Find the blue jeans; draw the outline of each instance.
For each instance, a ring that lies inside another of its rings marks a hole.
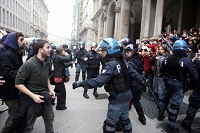
[[[117,125],[115,124],[119,121],[119,117],[122,120],[127,120],[129,117],[129,110],[128,103],[113,104],[109,103],[108,105],[108,109],[106,121],[113,125]],[[125,125],[124,129],[127,130],[132,129],[132,126],[131,121],[129,124]],[[106,130],[109,131],[115,131],[115,127],[112,127],[106,126]]]
[[[65,69],[65,75],[70,76],[70,72],[68,67],[66,68]]]
[[[77,63],[76,68],[76,73],[80,73],[81,69],[83,71],[81,72],[86,72],[86,65],[84,65]]]

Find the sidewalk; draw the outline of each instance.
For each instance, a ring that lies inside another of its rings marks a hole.
[[[55,115],[54,126],[54,131],[61,133],[102,133],[102,124],[106,117],[108,100],[106,99],[100,99],[96,100],[93,95],[93,90],[88,90],[89,99],[85,99],[82,95],[83,95],[83,88],[78,88],[74,91],[71,84],[74,82],[75,68],[70,69],[71,76],[70,77],[70,81],[67,83],[65,83],[67,94],[67,110],[61,111],[57,111],[53,105]],[[159,122],[156,118],[157,112],[156,104],[152,101],[148,101],[144,93],[143,95],[141,100],[147,120],[147,124],[145,126],[140,123],[138,119],[138,115],[133,107],[130,111],[130,118],[132,123],[133,129],[133,133],[158,133],[165,132],[165,128],[167,119],[167,116],[163,121]],[[180,133],[187,133],[182,129],[181,125],[181,121],[185,116],[185,111],[187,108],[187,96],[185,96],[184,102],[180,110],[180,114],[177,120],[177,125],[180,129]],[[39,117],[37,120],[31,133],[44,133],[45,130],[42,117]],[[197,113],[195,120],[194,126],[195,132],[200,132],[200,113]],[[8,115],[7,116],[7,111],[0,114],[0,132],[4,124],[6,119]],[[103,88],[98,88],[98,93],[106,93]],[[82,78],[80,74],[80,81]]]

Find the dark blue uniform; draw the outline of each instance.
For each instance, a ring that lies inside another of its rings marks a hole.
[[[130,80],[136,80],[140,83],[142,84],[143,82],[141,75],[138,74],[133,68],[128,65],[125,71],[124,71],[121,66],[118,60],[116,59],[111,59],[105,66],[102,71],[98,76],[97,78],[89,79],[84,81],[82,86],[84,86],[84,88],[89,88],[100,87],[104,85],[105,90],[109,93],[109,100],[107,116],[105,123],[104,122],[106,131],[111,132],[115,132],[115,126],[119,118],[124,126],[125,132],[130,133],[132,132],[132,126],[129,118],[129,114],[128,103],[132,98],[132,94],[130,89],[125,85],[123,78],[123,82],[121,82],[121,79],[120,74],[121,76],[122,71],[127,73],[127,75],[129,75]],[[121,83],[124,85],[121,86]]]
[[[134,108],[135,108],[137,113],[139,117],[138,119],[140,120],[143,125],[146,125],[146,118],[145,118],[142,106],[139,100],[141,99],[141,92],[142,88],[141,84],[136,81],[132,81],[131,84],[131,89],[133,98],[132,99],[130,102],[129,107],[130,110],[133,103]],[[139,59],[135,58],[130,58],[132,59],[127,58],[128,64],[130,64],[130,66],[136,70],[141,76],[143,71],[143,66]]]
[[[87,53],[86,54],[84,57],[85,59],[85,57],[89,59],[87,60],[86,63],[87,79],[95,78],[99,75],[99,71],[100,63],[102,58],[101,55],[94,50],[92,50]],[[93,91],[94,96],[98,97],[96,96],[98,96],[97,91],[97,87],[94,87],[94,93]],[[84,89],[84,94],[88,95],[87,94],[87,89]]]
[[[200,107],[200,80],[198,80],[198,83],[194,81],[193,85],[194,84],[196,84],[191,94],[190,95],[189,100],[189,104],[186,114],[186,118],[184,120],[182,124],[183,128],[189,131],[191,131],[191,126],[193,122],[193,118],[194,119],[197,112]],[[200,60],[197,60],[195,65],[195,69],[196,69],[199,75],[200,75]]]
[[[170,105],[168,111],[168,115],[167,130],[174,130],[175,128],[175,122],[178,114],[180,103],[182,102],[184,95],[183,91],[185,87],[185,81],[187,77],[187,75],[188,73],[190,77],[194,79],[198,79],[199,77],[197,72],[193,65],[193,64],[190,58],[184,57],[179,57],[174,55],[170,55],[170,56],[164,59],[161,68],[161,74],[162,72],[164,76],[163,80],[165,85],[164,93],[163,91],[163,97],[159,103],[162,109],[162,111],[159,111],[158,117],[158,121],[160,119],[161,121],[164,117],[164,112],[166,109],[169,103],[170,103]]]
[[[88,52],[83,48],[81,48],[75,53],[74,58],[74,62],[77,58],[76,70],[76,74],[75,81],[78,81],[79,79],[80,72],[82,69],[82,80],[85,80],[86,74],[86,68],[85,61],[83,59],[84,55]]]

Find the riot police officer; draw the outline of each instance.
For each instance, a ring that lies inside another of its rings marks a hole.
[[[107,59],[107,62],[101,73],[95,78],[90,79],[83,81],[75,82],[73,83],[73,87],[74,89],[81,86],[85,88],[87,88],[100,87],[104,85],[104,88],[109,94],[110,95],[108,99],[109,100],[107,116],[106,120],[104,121],[103,130],[104,133],[115,133],[115,126],[118,120],[122,122],[124,133],[132,133],[132,126],[129,117],[129,112],[128,103],[132,98],[131,90],[129,89],[130,87],[130,81],[132,80],[136,80],[140,83],[142,84],[143,83],[141,75],[140,75],[131,67],[127,64],[126,63],[120,51],[120,47],[116,40],[112,38],[105,38],[98,46],[98,50],[99,50],[102,57]]]
[[[101,58],[101,55],[95,51],[98,45],[96,42],[92,42],[91,46],[91,50],[87,53],[86,54],[84,57],[84,59],[86,62],[86,63],[87,79],[94,78],[96,78],[99,74],[99,70]],[[90,97],[87,94],[87,90],[89,89],[84,89],[84,91],[83,96],[88,99]],[[97,87],[94,87],[93,95],[96,97],[98,97],[97,91]]]
[[[189,103],[188,108],[186,112],[186,116],[182,123],[182,127],[189,132],[191,132],[191,126],[195,117],[195,116],[197,112],[200,107],[200,80],[198,80],[198,82],[192,80],[192,79],[190,80],[194,82],[189,83],[191,84],[195,87],[191,87],[190,89],[194,88],[192,92],[189,97]],[[194,66],[200,76],[200,61],[199,56],[195,62],[195,65]]]
[[[79,48],[75,54],[74,55],[74,61],[78,60],[77,61],[76,66],[76,70],[75,81],[78,81],[79,79],[80,72],[82,69],[82,80],[85,80],[86,74],[86,67],[85,62],[83,58],[84,56],[87,52],[85,48],[85,43],[83,42],[79,42]]]
[[[142,88],[141,84],[137,83],[136,81],[132,81],[131,84],[131,89],[133,98],[132,99],[130,102],[129,107],[130,110],[133,103],[134,108],[135,108],[138,115],[139,116],[138,119],[143,125],[146,125],[146,118],[145,118],[143,109],[141,104],[139,100],[141,99],[141,94]],[[141,62],[138,58],[134,58],[135,53],[136,53],[135,49],[133,49],[133,46],[134,45],[130,44],[126,46],[125,51],[125,58],[128,63],[131,67],[132,66],[141,76],[143,71],[143,66]]]
[[[164,75],[163,79],[165,86],[164,90],[163,91],[163,96],[160,101],[159,104],[161,108],[158,113],[158,120],[160,121],[165,118],[164,113],[169,103],[170,103],[168,110],[168,116],[167,127],[166,131],[169,133],[178,133],[179,129],[175,127],[175,122],[178,114],[180,103],[182,102],[184,95],[183,91],[185,86],[184,83],[187,77],[187,73],[192,78],[197,80],[199,77],[197,72],[192,63],[191,59],[187,57],[186,53],[187,49],[187,45],[185,41],[183,40],[178,40],[174,43],[173,48],[173,55],[171,55],[163,60],[162,67],[161,65],[160,72]]]

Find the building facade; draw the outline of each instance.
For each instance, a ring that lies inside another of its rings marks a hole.
[[[22,32],[25,36],[26,37],[36,37],[44,39],[48,38],[47,37],[47,28],[48,14],[49,12],[47,7],[43,0],[0,0],[0,28],[1,32],[5,32],[4,33],[0,33],[1,36],[7,32],[7,33],[16,31],[17,32]]]
[[[92,22],[91,18],[93,17],[93,0],[84,0],[83,4],[83,8],[82,21],[81,19],[82,23],[80,33],[80,37],[82,42],[83,41],[85,42],[85,46],[87,50],[90,50],[90,46],[92,42],[94,42],[93,38],[94,30],[92,28]]]
[[[83,7],[83,0],[74,0],[74,6],[73,13],[73,17],[74,23],[73,21],[73,26],[71,34],[71,47],[72,51],[74,49],[78,49],[78,42],[81,42],[80,32],[81,30],[82,21],[82,17],[83,11],[82,13]]]
[[[93,6],[94,16],[92,17],[93,25],[93,29],[95,32],[94,36],[94,40],[95,40],[99,43],[103,38],[112,37],[118,40],[126,37],[130,37],[134,42],[138,39],[142,40],[145,39],[160,36],[162,31],[168,32],[174,29],[181,33],[184,29],[188,30],[193,27],[198,28],[200,27],[200,16],[198,15],[200,12],[200,1],[192,0],[133,0],[93,0]]]
[[[22,32],[25,36],[28,35],[29,31],[29,0],[1,0],[0,3],[0,29],[3,33],[2,34],[0,33],[1,36],[7,32],[14,32],[12,31]]]
[[[30,25],[29,36],[32,36],[44,39],[47,39],[47,34],[48,36],[47,29],[48,15],[49,11],[46,4],[45,4],[44,0],[28,0],[30,1],[29,8],[30,6],[29,22]]]

